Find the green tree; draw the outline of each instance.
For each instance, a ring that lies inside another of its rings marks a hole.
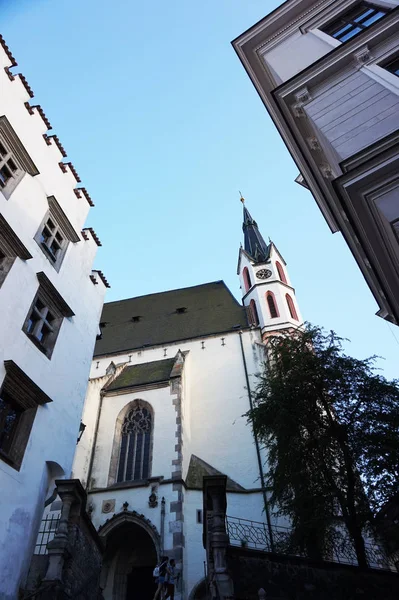
[[[318,327],[307,325],[303,331],[272,337],[268,343],[268,357],[257,387],[252,410],[248,414],[256,433],[267,449],[268,457],[266,479],[272,491],[271,502],[281,514],[289,517],[292,523],[291,549],[304,551],[312,558],[328,557],[329,549],[339,534],[338,522],[343,522],[352,540],[359,565],[365,567],[367,563],[363,533],[373,525],[374,515],[381,505],[398,491],[399,471],[399,387],[396,381],[388,381],[374,370],[375,357],[359,360],[344,354],[342,340],[334,332],[326,333]]]

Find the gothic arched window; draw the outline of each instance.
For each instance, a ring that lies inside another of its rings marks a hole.
[[[288,294],[286,294],[286,299],[290,314],[292,319],[298,320],[298,318],[294,303],[290,295]]]
[[[259,319],[256,304],[254,300],[252,299],[250,302],[250,308],[251,318],[251,322],[255,325],[259,325]]]
[[[150,410],[139,403],[137,403],[128,411],[122,424],[120,450],[117,477],[117,482],[135,480],[142,480],[148,478],[150,474],[150,451],[152,427],[152,415]]]
[[[266,294],[266,298],[271,318],[275,318],[279,317],[277,306],[274,295],[271,291]]]
[[[280,262],[276,261],[276,267],[278,272],[279,278],[282,282],[287,283],[287,282],[284,270]]]
[[[245,290],[247,293],[252,286],[250,277],[249,272],[247,267],[245,267],[243,271],[243,277],[245,289]]]

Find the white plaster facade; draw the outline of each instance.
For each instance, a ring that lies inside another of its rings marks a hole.
[[[0,451],[0,600],[15,600],[18,596],[18,589],[24,585],[46,500],[54,491],[54,479],[70,476],[90,366],[105,290],[105,283],[97,271],[92,271],[92,264],[98,247],[91,231],[81,232],[90,208],[83,192],[73,192],[77,182],[69,166],[63,172],[59,165],[64,156],[54,138],[45,139],[48,129],[45,118],[37,108],[27,108],[32,95],[25,79],[10,70],[16,63],[3,41],[0,47],[0,121],[5,117],[38,171],[34,176],[25,171],[14,189],[0,187],[0,215],[3,220],[0,229],[0,250],[6,227],[11,228],[30,256],[26,260],[16,257],[0,286],[0,389],[8,381],[4,361],[12,361],[52,401],[38,406],[20,466],[14,464]],[[22,329],[39,286],[38,273],[43,273],[73,312],[74,316],[64,317],[50,358],[35,345]],[[49,197],[54,197],[68,223],[77,233],[79,241],[69,242],[58,272],[35,239],[45,216],[49,210]],[[17,384],[11,381],[11,393],[18,393]],[[0,131],[0,141],[5,142]]]
[[[373,0],[367,4],[357,0],[289,0],[233,41],[233,46],[300,170],[305,182],[315,198],[332,231],[342,232],[379,306],[378,315],[395,323],[399,323],[399,239],[397,234],[399,214],[399,162],[398,139],[399,105],[399,77],[389,70],[389,62],[396,57],[399,43],[399,0]],[[356,35],[342,41],[326,31],[337,19],[345,19],[351,10],[362,10],[363,4],[365,10],[383,11],[380,17]]]

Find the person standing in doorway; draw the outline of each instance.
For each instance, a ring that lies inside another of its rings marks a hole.
[[[167,567],[166,580],[166,594],[164,600],[166,600],[169,598],[172,600],[174,600],[175,586],[178,582],[180,573],[176,573],[175,560],[171,559]]]
[[[157,585],[157,588],[153,600],[157,600],[159,595],[161,600],[164,600],[165,580],[168,564],[168,556],[164,556],[159,564],[155,567],[154,572],[155,581]]]

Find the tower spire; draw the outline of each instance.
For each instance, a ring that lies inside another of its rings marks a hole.
[[[244,243],[244,248],[248,255],[257,263],[259,263],[267,261],[270,253],[270,245],[266,244],[259,230],[256,222],[252,217],[245,205],[245,201],[242,195],[240,199],[243,204],[243,221]]]

